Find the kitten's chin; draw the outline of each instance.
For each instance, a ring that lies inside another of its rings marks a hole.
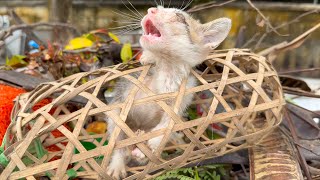
[[[150,34],[148,35],[142,35],[140,41],[142,41],[146,43],[151,43],[151,44],[155,43],[159,43],[160,40],[161,42],[161,37],[155,36]]]
[[[160,38],[152,37],[146,35],[142,35],[140,39],[140,43],[141,47],[145,50],[153,51],[158,49],[161,48],[161,44],[163,44],[161,39]]]

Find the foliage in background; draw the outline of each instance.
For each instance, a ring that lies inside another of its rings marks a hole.
[[[34,76],[51,80],[55,80],[83,71],[87,71],[94,70],[103,66],[108,66],[122,62],[128,62],[133,56],[131,45],[129,43],[122,45],[118,37],[114,34],[105,29],[98,29],[74,38],[64,44],[60,44],[55,42],[47,42],[47,47],[41,44],[38,44],[32,40],[28,43],[29,47],[23,55],[15,55],[11,57],[7,57],[5,66],[2,68],[13,70]]]
[[[226,170],[227,166],[225,165],[218,164],[214,165],[209,165],[198,167],[197,166],[188,168],[182,168],[170,171],[162,175],[158,176],[155,180],[222,180],[220,179],[224,177],[226,178],[229,176]]]
[[[28,63],[23,60],[23,59],[27,57],[25,56],[19,55],[15,55],[13,56],[9,59],[7,56],[6,61],[6,65],[11,67],[15,67],[26,66]]]

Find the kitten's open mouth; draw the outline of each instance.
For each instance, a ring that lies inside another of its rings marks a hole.
[[[145,24],[144,26],[145,32],[145,34],[144,35],[157,37],[161,37],[161,34],[159,30],[154,26],[153,22],[149,19],[148,19]]]

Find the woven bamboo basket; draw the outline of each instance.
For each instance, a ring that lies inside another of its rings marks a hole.
[[[137,63],[123,64],[107,68],[103,68],[93,72],[81,73],[73,75],[58,81],[42,84],[33,91],[20,97],[16,101],[16,105],[12,117],[13,121],[6,134],[6,148],[3,158],[7,161],[7,165],[0,177],[2,179],[17,179],[21,178],[34,179],[40,176],[48,176],[53,179],[66,179],[73,177],[92,179],[113,179],[105,173],[112,153],[114,149],[136,146],[146,155],[149,160],[146,165],[129,165],[127,169],[128,175],[127,179],[152,179],[165,171],[181,167],[207,159],[249,147],[257,143],[281,122],[284,102],[281,86],[276,72],[265,58],[242,49],[225,50],[213,51],[202,65],[196,68],[191,72],[199,81],[198,86],[192,88],[180,87],[179,92],[163,94],[155,94],[142,83],[151,66],[141,66]],[[134,106],[152,102],[157,104],[172,118],[169,128],[138,134],[129,128],[125,122],[129,110]],[[99,134],[90,134],[85,131],[84,126],[89,119],[99,115],[112,116],[117,125],[116,129],[123,131],[127,135],[126,139],[120,141],[108,140],[107,133]],[[111,86],[112,82],[120,77],[125,78],[136,85],[129,97],[124,102],[112,104],[105,103],[97,97],[102,87]],[[193,104],[189,107],[201,112],[192,120],[177,116],[176,109],[167,104],[165,100],[172,99],[176,101],[175,106],[179,106],[182,97],[191,93],[195,94]],[[163,134],[166,146],[153,152],[146,144],[147,140]],[[183,134],[184,144],[171,142],[167,135],[174,132]],[[35,104],[46,98],[51,98],[52,102],[34,111],[31,110]],[[208,127],[215,127],[219,128],[220,135],[212,139],[208,134]],[[133,96],[139,91],[146,93],[147,97],[136,100]],[[59,146],[59,150],[54,152],[46,152],[46,148],[53,145]],[[84,142],[92,142],[96,147],[87,150],[84,146]],[[178,148],[180,153],[164,157],[162,152],[174,152]],[[57,138],[52,135],[52,131],[58,131],[64,135]],[[122,109],[120,116],[111,112],[118,107]],[[76,102],[81,102],[77,109],[69,107]],[[65,123],[72,124],[71,128],[66,128]],[[139,77],[130,76],[133,73],[138,73]],[[95,78],[85,81],[90,76]]]

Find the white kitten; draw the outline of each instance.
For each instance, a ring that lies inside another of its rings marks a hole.
[[[231,20],[227,18],[221,18],[205,24],[202,24],[194,19],[187,13],[175,8],[165,8],[160,7],[148,9],[148,14],[143,18],[141,23],[144,33],[140,39],[140,43],[143,49],[143,54],[140,60],[142,64],[154,64],[144,82],[147,87],[155,93],[159,94],[178,91],[183,79],[187,79],[187,89],[196,86],[196,81],[194,77],[190,75],[190,69],[203,62],[212,48],[216,48],[227,36],[231,27]],[[125,123],[134,131],[141,130],[148,132],[166,128],[171,118],[156,104],[152,103],[136,106],[131,109]],[[114,150],[108,169],[108,174],[117,179],[124,178],[126,175],[125,165],[126,165],[127,154],[124,149]],[[115,89],[117,96],[113,102],[120,102],[125,100],[128,94],[134,85],[127,81],[121,81]],[[192,101],[193,95],[189,95],[184,98],[179,110],[180,117]],[[157,149],[163,137],[163,135],[149,140],[148,145],[153,151]],[[131,155],[135,156],[140,159],[146,156],[137,148],[132,151]],[[115,126],[113,120],[108,118],[108,132],[111,136]],[[136,95],[135,99],[143,98],[146,95],[140,91]],[[121,141],[124,137],[124,135],[122,132],[117,139]],[[168,102],[172,107],[172,102]]]

